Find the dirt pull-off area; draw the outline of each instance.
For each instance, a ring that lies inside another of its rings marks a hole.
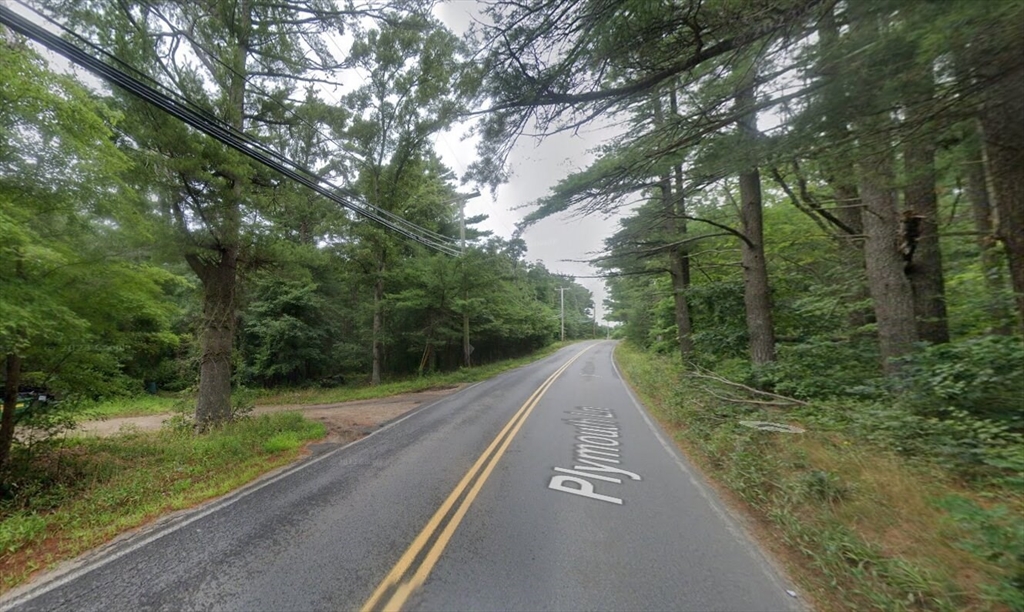
[[[453,393],[462,387],[458,386],[449,388],[364,400],[325,404],[309,404],[257,406],[253,411],[255,415],[285,411],[300,411],[308,418],[324,423],[328,431],[327,441],[343,441],[356,439],[373,431],[385,423],[398,417],[421,405],[430,403]],[[172,415],[168,414],[115,418],[80,423],[76,430],[78,434],[108,436],[124,431],[149,431],[159,429]]]

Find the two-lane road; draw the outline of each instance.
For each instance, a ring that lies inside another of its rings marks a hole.
[[[612,341],[571,346],[542,361],[476,385],[416,411],[354,445],[325,452],[217,502],[126,539],[56,576],[51,576],[0,600],[1,609],[36,610],[346,610],[351,609],[514,610],[787,610],[800,608],[783,582],[652,423],[623,384],[611,358]]]

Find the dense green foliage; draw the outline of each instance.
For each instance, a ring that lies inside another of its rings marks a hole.
[[[761,525],[761,536],[789,549],[788,559],[800,565],[793,576],[821,609],[937,610],[1021,610],[1024,581],[1024,527],[1020,515],[1024,507],[1024,490],[1020,481],[1024,460],[1021,438],[974,421],[942,421],[918,415],[914,407],[885,400],[818,400],[807,405],[765,405],[766,396],[753,396],[709,378],[696,377],[676,360],[625,344],[615,351],[626,377],[640,391],[645,402],[708,474],[734,492]],[[742,421],[771,421],[799,425],[806,433],[796,435],[762,431],[743,426]],[[1002,446],[971,444],[971,440],[1001,440]]]
[[[485,116],[480,176],[497,181],[510,141],[532,122],[545,134],[578,128],[600,117],[614,117],[624,128],[601,148],[590,166],[565,178],[540,203],[527,222],[561,212],[621,214],[620,226],[595,262],[608,275],[610,319],[620,322],[617,335],[649,351],[678,355],[691,367],[711,368],[740,383],[796,399],[854,402],[877,431],[908,431],[900,445],[923,453],[967,457],[982,471],[1002,465],[1003,477],[1024,466],[1011,449],[1024,430],[1020,409],[1024,404],[1024,157],[1019,143],[1024,139],[1024,1],[909,3],[884,0],[829,1],[803,0],[621,3],[598,0],[575,0],[550,7],[498,1],[486,9],[493,22],[476,29],[479,40],[494,41],[487,58],[495,70],[483,80],[496,112]],[[764,257],[768,289],[759,289],[760,261]]]
[[[211,117],[281,153],[385,216],[400,217],[449,245],[460,239],[460,185],[432,148],[434,139],[482,100],[491,107],[478,125],[481,157],[469,178],[494,185],[507,178],[505,160],[518,135],[576,130],[600,117],[623,126],[590,166],[563,179],[526,222],[562,212],[622,214],[621,225],[595,263],[608,275],[610,317],[632,347],[669,355],[696,380],[709,370],[793,408],[785,416],[892,453],[901,461],[943,464],[968,487],[1020,494],[1024,469],[1024,153],[1024,1],[776,0],[571,0],[547,4],[497,0],[463,41],[447,30],[424,1],[365,8],[318,0],[233,2],[50,0],[53,14]],[[441,372],[525,354],[556,339],[595,335],[593,298],[580,284],[525,258],[525,242],[488,236],[466,218],[464,255],[437,254],[313,194],[121,91],[91,90],[53,69],[23,41],[3,36],[0,45],[0,347],[7,390],[0,436],[0,477],[16,474],[7,459],[15,421],[46,433],[60,428],[91,399],[140,393],[145,387],[196,392],[198,425],[231,418],[231,392],[246,387],[311,387]],[[868,572],[856,605],[956,608],[956,594],[824,519],[803,531],[792,499],[830,507],[857,496],[840,475],[791,456],[759,463],[758,451],[778,448],[731,423],[738,414],[773,416],[748,397],[701,412],[689,403],[679,412],[729,485],[787,530],[792,547],[819,537],[835,546],[814,561],[832,571],[853,560]],[[941,503],[963,526],[961,544],[1000,567],[988,600],[1019,608],[1019,559],[1006,551],[1021,531],[1001,508],[952,497]],[[263,451],[290,448],[302,436],[285,432],[264,441]],[[331,89],[345,68],[358,77],[339,99]],[[61,399],[22,405],[17,391]],[[671,370],[676,398],[688,389]],[[39,529],[37,516],[18,529]]]
[[[560,286],[566,290],[565,327],[568,339],[594,334],[592,297],[584,287],[527,259],[524,242],[490,237],[474,227],[486,217],[466,218],[466,252],[462,257],[440,254],[372,223],[241,157],[120,90],[92,90],[57,72],[24,41],[6,35],[0,43],[0,354],[14,418],[0,430],[0,447],[9,448],[14,424],[56,432],[92,402],[158,390],[193,392],[210,408],[227,398],[217,378],[234,388],[328,386],[455,370],[462,365],[463,320],[467,318],[473,365],[525,355],[560,338]],[[433,152],[433,136],[463,112],[478,79],[462,43],[431,15],[426,4],[385,7],[362,20],[317,2],[284,8],[253,2],[248,20],[170,0],[148,7],[60,0],[47,4],[53,15],[76,23],[84,35],[198,106],[326,179],[351,186],[354,197],[458,244],[460,199],[454,177]],[[331,104],[314,82],[330,82],[343,66],[362,74],[362,84]],[[319,37],[350,25],[354,34],[345,57],[335,57]],[[173,44],[187,45],[195,53],[184,62],[174,56]],[[318,59],[304,57],[303,45],[314,45]],[[233,46],[250,55],[241,65]],[[204,420],[226,414],[206,409]],[[289,36],[275,36],[277,26],[288,28]],[[194,37],[184,31],[201,23]]]
[[[575,0],[550,4],[496,1],[485,10],[491,21],[476,28],[492,69],[483,82],[494,111],[483,118],[480,178],[498,182],[514,139],[526,130],[552,134],[601,121],[622,126],[588,167],[565,178],[540,201],[527,223],[559,213],[620,214],[620,226],[595,262],[608,276],[610,315],[637,365],[639,388],[659,394],[664,413],[722,482],[786,535],[784,544],[838,594],[825,601],[853,609],[1022,609],[1021,503],[1024,468],[1024,116],[1024,3],[1020,0],[909,2],[894,0],[729,0],[634,2]],[[954,521],[960,530],[948,534],[986,576],[982,590],[964,583],[954,555],[933,541],[937,563],[870,532],[872,521],[897,531],[903,519],[885,507],[922,512],[924,529],[937,530]],[[793,443],[739,426],[740,418],[800,423],[816,433]],[[916,508],[885,492],[885,469],[904,475],[922,501]],[[933,471],[949,494],[945,500],[928,499],[926,482]]]

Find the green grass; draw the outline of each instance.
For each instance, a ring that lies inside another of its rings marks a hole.
[[[143,395],[127,398],[118,398],[100,402],[90,405],[82,411],[81,416],[82,420],[101,419],[119,417],[142,416],[156,414],[164,414],[170,412],[179,399],[176,395],[166,394],[158,395]]]
[[[76,437],[54,441],[56,445],[39,447],[30,454],[22,447],[16,447],[12,473],[5,476],[0,493],[0,593],[21,584],[31,573],[81,553],[171,511],[183,509],[227,493],[270,470],[294,461],[305,442],[322,438],[326,433],[324,425],[303,419],[299,413],[283,412],[244,419],[202,435],[194,435],[189,428],[166,428],[156,432],[126,432],[108,438]],[[557,343],[526,357],[439,375],[391,381],[377,387],[351,386],[333,389],[289,390],[263,393],[257,404],[295,404],[324,403],[373,398],[477,382],[548,356],[569,343]],[[181,399],[162,396],[143,396],[138,398],[105,402],[86,411],[95,419],[169,412]]]
[[[531,363],[552,354],[559,349],[572,343],[567,342],[553,344],[524,357],[512,360],[507,360],[470,368],[461,368],[455,371],[386,381],[376,387],[367,384],[351,385],[326,389],[287,389],[267,390],[260,393],[256,401],[257,405],[319,404],[363,400],[451,387],[486,380],[506,371]]]
[[[31,454],[19,446],[0,503],[0,593],[24,581],[31,572],[76,555],[165,513],[190,507],[226,493],[275,468],[294,461],[305,442],[326,436],[324,425],[304,419],[299,413],[284,412],[244,419],[202,435],[166,428],[156,432],[123,434],[107,438],[70,438],[58,446],[46,447]]]
[[[857,410],[857,406],[826,405],[784,409],[723,401],[711,394],[705,383],[688,376],[674,360],[641,352],[627,345],[620,345],[615,354],[625,376],[646,404],[696,464],[754,519],[757,533],[821,610],[1024,610],[1020,587],[1024,569],[1024,505],[1020,489],[967,482],[939,462],[906,457],[864,438],[860,430],[844,426],[834,411]],[[741,426],[739,420],[764,420],[802,426],[808,431],[800,436],[759,431]]]
[[[377,387],[366,384],[352,384],[331,388],[276,389],[262,390],[256,393],[255,405],[299,405],[333,403],[370,399],[451,387],[485,380],[503,372],[534,362],[573,342],[559,342],[538,350],[527,356],[512,360],[507,360],[470,368],[462,368],[456,371],[422,376],[416,376],[386,381]],[[176,404],[182,402],[183,396],[167,395],[147,396],[110,400],[91,406],[80,414],[82,420],[165,414],[171,412]]]

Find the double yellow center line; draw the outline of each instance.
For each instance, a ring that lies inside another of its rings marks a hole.
[[[379,609],[388,610],[400,610],[414,590],[423,584],[443,552],[455,531],[497,463],[529,415],[548,389],[565,370],[591,347],[587,347],[576,354],[551,375],[526,401],[481,455],[428,522],[364,605],[361,611],[368,612]]]

